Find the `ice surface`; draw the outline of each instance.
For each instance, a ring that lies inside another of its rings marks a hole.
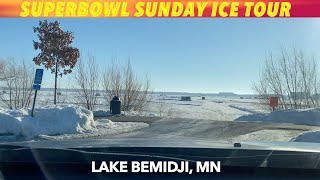
[[[240,116],[247,115],[252,113],[261,112],[258,106],[255,106],[256,100],[252,99],[240,99],[239,97],[227,98],[215,96],[205,96],[206,100],[202,100],[202,96],[191,96],[191,101],[180,101],[178,96],[171,95],[169,96],[159,97],[155,97],[150,101],[149,108],[145,111],[156,116],[180,118],[203,119],[225,121],[232,121]]]

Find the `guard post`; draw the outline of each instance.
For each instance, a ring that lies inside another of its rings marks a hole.
[[[279,99],[278,97],[270,97],[270,106],[272,109],[272,111],[275,111],[275,108],[278,107],[278,103]]]

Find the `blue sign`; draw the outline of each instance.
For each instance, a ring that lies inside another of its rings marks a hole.
[[[43,75],[43,69],[36,69],[35,77],[34,82],[34,84],[41,84]]]
[[[41,89],[41,85],[37,84],[34,84],[33,86],[33,90],[40,90]]]

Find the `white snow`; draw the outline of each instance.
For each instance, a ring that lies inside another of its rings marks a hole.
[[[125,111],[121,113],[123,114],[121,115],[128,116],[135,116],[150,117],[154,117],[159,116],[159,115],[152,113],[140,111]]]
[[[104,110],[95,110],[97,111],[93,111],[94,118],[95,117],[109,117],[113,115],[109,112]]]
[[[261,113],[249,115],[245,115],[238,118],[234,121],[258,121],[267,122],[286,123],[290,123],[300,125],[320,126],[320,108],[311,108],[309,109],[283,110],[279,111],[275,111],[268,114]]]
[[[109,111],[101,110],[95,110],[97,111],[93,111],[93,114],[95,118],[100,118],[114,116],[135,116],[150,117],[154,117],[158,115],[155,114],[142,111],[122,111],[121,114],[117,115],[112,115]]]
[[[20,134],[21,132],[21,121],[19,117],[17,115],[15,118],[14,114],[16,113],[19,114],[15,111],[5,111],[4,109],[0,109],[0,134]]]
[[[98,136],[106,134],[113,134],[121,132],[127,132],[146,127],[149,125],[145,123],[114,123],[111,121],[106,119],[101,121],[95,122],[93,118],[93,112],[80,107],[69,105],[70,106],[56,107],[47,107],[37,108],[34,113],[35,117],[31,117],[29,112],[25,110],[10,110],[0,109],[0,134],[13,134],[17,136],[21,135],[29,139],[39,136],[56,136],[71,137]],[[82,133],[82,136],[78,135]]]
[[[293,137],[297,135],[302,132],[299,130],[282,130],[268,129],[264,129],[266,130],[261,130],[253,132],[247,134],[241,135],[232,139],[232,142],[238,142],[257,141],[289,141]]]
[[[206,119],[211,120],[232,121],[240,116],[260,112],[264,112],[259,105],[259,100],[255,99],[240,99],[240,96],[227,97],[215,95],[204,95],[206,100],[202,100],[202,96],[199,95],[169,94],[154,93],[151,98],[148,107],[141,112],[124,112],[123,114],[130,116],[156,116],[178,118]],[[58,99],[59,105],[72,104],[79,104],[79,92],[62,92]],[[94,112],[94,117],[107,117],[110,115],[105,111],[109,109],[109,104],[103,96],[99,96],[97,101],[96,109],[101,111]],[[49,91],[40,91],[38,106],[42,106],[53,103],[52,100],[53,92]],[[191,101],[180,101],[180,96],[191,96]]]
[[[245,115],[252,114],[249,111],[234,107],[229,105],[233,105],[239,107],[246,107],[259,108],[251,105],[253,100],[245,100],[238,97],[230,98],[226,98],[215,96],[206,96],[204,101],[201,96],[191,96],[191,101],[180,101],[179,98],[181,96],[176,96],[172,95],[172,96],[153,97],[149,105],[149,108],[144,111],[148,112],[151,115],[166,117],[179,118],[204,119],[211,120],[228,121],[232,121],[240,116]],[[258,111],[254,111],[252,108],[251,110],[255,112],[260,112]]]
[[[57,134],[67,134],[84,133],[89,131],[96,127],[93,118],[93,113],[86,109],[74,106],[67,106],[65,107],[53,107],[36,109],[34,113],[36,117],[25,116],[21,122],[22,128],[22,135],[29,137],[34,137],[40,134],[54,135]]]
[[[31,113],[24,110],[6,110],[2,109],[0,112],[0,133],[4,134],[8,133],[25,136],[28,138],[34,137],[40,134],[54,135],[55,134],[63,134],[80,133],[88,131],[96,127],[93,119],[93,115],[91,111],[79,107],[73,106],[66,106],[64,107],[45,107],[36,109],[34,113],[34,118],[29,115]]]
[[[108,102],[104,101],[103,96],[99,97],[100,101],[96,108],[101,110],[92,112],[75,106],[47,107],[42,107],[47,104],[52,104],[51,99],[52,94],[47,94],[47,92],[43,92],[43,96],[39,100],[38,107],[33,118],[29,116],[30,111],[24,110],[9,110],[0,108],[0,136],[4,137],[8,134],[22,135],[30,138],[53,139],[83,138],[119,134],[133,131],[150,126],[146,123],[120,122],[113,122],[107,119],[101,119],[101,117],[108,117],[112,115],[108,112]],[[179,101],[181,95],[161,95],[157,94],[152,97],[148,108],[141,112],[136,111],[122,112],[121,116],[156,116],[176,118],[201,119],[225,121],[256,121],[282,123],[290,123],[300,125],[307,125],[320,126],[320,108],[297,110],[276,111],[271,113],[267,113],[261,108],[257,99],[242,99],[238,96],[231,97],[211,96],[205,96],[205,100],[202,100],[202,96],[191,96],[191,101]],[[234,137],[225,137],[226,140],[235,142],[244,141],[288,141],[292,138],[292,141],[305,141],[320,142],[320,135],[319,131],[304,134],[297,136],[305,130],[287,129],[265,129]],[[74,92],[63,92],[59,100],[59,105],[64,104],[71,104],[78,101],[78,93]],[[93,120],[94,117],[99,117],[99,120]],[[311,140],[304,138],[311,136]],[[311,130],[312,128],[306,130]]]
[[[266,110],[260,108],[259,104],[252,102],[239,102],[237,103],[233,103],[228,106],[230,107],[243,111],[251,113],[266,113]]]
[[[113,122],[107,119],[100,119],[95,121],[96,127],[96,128],[91,130],[91,132],[84,133],[70,134],[57,135],[53,136],[47,135],[42,135],[39,136],[38,135],[39,139],[48,140],[56,140],[71,139],[90,138],[102,136],[106,136],[115,135],[123,133],[126,133],[138,130],[150,126],[146,123],[126,122]]]
[[[292,142],[305,142],[320,143],[320,131],[309,131],[305,132],[295,137],[290,140]]]
[[[204,95],[206,100],[202,100],[202,95],[188,94],[170,94],[156,93],[151,95],[149,106],[141,112],[124,112],[125,115],[134,116],[156,116],[178,118],[206,119],[211,120],[232,121],[241,116],[256,113],[264,112],[259,105],[259,100],[255,99],[241,99],[240,96],[230,96],[208,95]],[[70,92],[66,90],[65,91],[61,90],[62,94],[58,96],[58,105],[79,104],[79,92]],[[110,117],[107,111],[109,108],[109,103],[104,96],[99,96],[97,100],[97,104],[95,108],[102,111],[98,111],[94,112],[94,117]],[[37,107],[41,107],[52,104],[53,91],[39,91],[39,96],[36,105]],[[180,101],[180,96],[191,96],[191,101]]]

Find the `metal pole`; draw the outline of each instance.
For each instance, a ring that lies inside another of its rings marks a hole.
[[[58,71],[57,73],[58,68],[57,65],[58,67],[58,62],[56,59],[55,70],[55,82],[54,97],[54,105],[56,105],[56,101],[57,91],[57,85]]]
[[[37,94],[37,90],[35,90],[35,94],[32,108],[31,116],[34,117],[34,111],[36,99]]]

